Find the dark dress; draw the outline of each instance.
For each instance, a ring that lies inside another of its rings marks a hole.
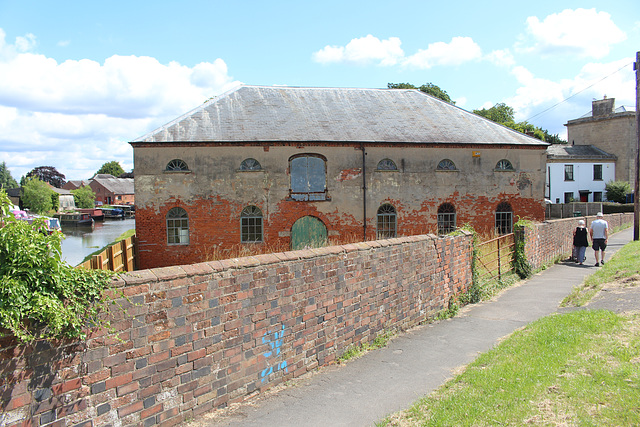
[[[588,235],[588,231],[586,227],[577,227],[575,231],[573,242],[573,245],[577,247],[587,247],[589,246],[587,236]]]

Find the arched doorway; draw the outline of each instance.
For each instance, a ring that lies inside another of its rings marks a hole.
[[[315,248],[325,246],[327,243],[327,229],[323,222],[317,218],[310,216],[306,216],[297,220],[293,225],[291,231],[291,249],[294,250],[310,247]]]

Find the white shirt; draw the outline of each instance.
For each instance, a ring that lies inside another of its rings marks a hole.
[[[604,231],[608,229],[608,222],[603,219],[596,219],[591,223],[590,228],[592,232],[592,239],[604,239],[607,237]]]

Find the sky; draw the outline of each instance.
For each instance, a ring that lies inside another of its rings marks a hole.
[[[636,107],[634,60],[640,48],[640,2],[636,0],[592,1],[539,0],[535,2],[457,1],[304,1],[211,0],[151,1],[0,0],[0,157],[17,181],[37,166],[53,166],[70,180],[89,179],[105,163],[116,159],[127,172],[134,168],[132,147],[128,143],[240,84],[276,86],[386,88],[388,83],[434,84],[446,91],[459,107],[469,111],[504,103],[514,108],[516,121],[527,121],[566,139],[566,122],[590,112],[592,99],[616,98],[616,106]]]

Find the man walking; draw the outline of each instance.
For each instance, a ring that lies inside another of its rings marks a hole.
[[[600,264],[604,264],[605,253],[608,237],[608,222],[604,220],[602,212],[597,212],[597,219],[591,223],[589,232],[593,243],[593,248],[595,253],[596,267],[600,266]]]

